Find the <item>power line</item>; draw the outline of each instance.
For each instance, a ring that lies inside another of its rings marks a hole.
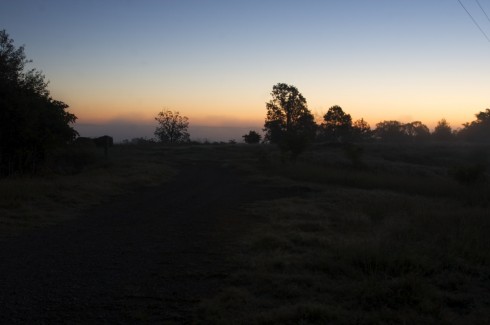
[[[476,1],[478,5],[485,15],[488,21],[490,22],[490,19],[483,7],[481,5],[479,1],[477,0]]]
[[[485,37],[486,38],[489,43],[490,41],[490,39],[477,22],[473,17],[469,11],[466,8],[460,0],[457,0],[470,17],[474,23]]]

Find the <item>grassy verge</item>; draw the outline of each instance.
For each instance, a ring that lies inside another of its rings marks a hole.
[[[358,169],[349,167],[341,151],[329,150],[312,152],[296,164],[283,164],[273,161],[274,152],[267,152],[268,157],[259,164],[264,182],[273,175],[276,187],[280,176],[284,178],[285,188],[291,188],[291,183],[315,189],[292,198],[256,203],[248,207],[244,216],[259,220],[257,228],[251,231],[238,258],[240,269],[231,275],[226,288],[218,295],[201,303],[199,322],[214,324],[459,324],[481,324],[490,319],[490,270],[490,210],[488,206],[488,183],[468,185],[460,184],[444,172],[454,164],[465,163],[465,158],[458,152],[439,149],[448,153],[443,159],[423,159],[430,148],[417,152],[414,148],[411,157],[396,157],[393,150],[385,148],[371,148],[374,153],[366,156],[366,166]],[[479,192],[480,198],[468,200]]]
[[[51,162],[41,174],[32,177],[28,176],[22,176],[0,179],[0,237],[11,236],[27,230],[40,227],[78,216],[87,208],[108,199],[113,196],[133,190],[141,186],[150,186],[164,182],[172,176],[173,170],[166,161],[166,149],[159,147],[117,146],[110,149],[108,157],[104,157],[103,152],[96,148],[67,149],[53,153]]]
[[[269,146],[201,145],[166,148],[155,146],[123,146],[113,148],[107,160],[98,150],[77,173],[61,175],[47,170],[42,177],[0,179],[0,224],[2,234],[12,234],[76,216],[87,207],[101,202],[113,195],[133,190],[139,186],[158,184],[173,176],[172,163],[198,163],[210,161],[235,167],[251,181],[272,186],[270,190],[293,191],[289,198],[255,203],[245,208],[242,217],[257,219],[257,227],[251,230],[236,258],[240,267],[227,281],[225,288],[216,296],[201,303],[198,323],[221,324],[411,324],[427,323],[450,324],[480,324],[490,319],[490,194],[488,178],[488,147],[400,147],[368,145],[354,157],[342,147],[318,147],[308,152],[296,163],[283,163],[278,152]],[[483,164],[476,179],[469,177],[475,164]],[[456,168],[461,172],[456,179],[450,172]]]

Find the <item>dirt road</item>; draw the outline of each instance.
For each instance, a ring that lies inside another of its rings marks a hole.
[[[180,167],[181,171],[174,181],[157,187],[144,188],[87,211],[85,217],[34,232],[0,243],[0,324],[31,323],[44,324],[63,323],[190,323],[193,319],[193,310],[201,299],[214,293],[233,268],[228,258],[238,244],[239,235],[245,231],[251,223],[238,215],[240,205],[264,197],[268,190],[242,182],[234,171],[212,163],[189,164]]]

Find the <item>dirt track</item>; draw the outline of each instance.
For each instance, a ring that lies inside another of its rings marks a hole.
[[[160,323],[164,322],[189,323],[193,321],[193,310],[201,299],[214,293],[233,268],[228,259],[238,243],[237,239],[251,224],[237,215],[240,205],[264,197],[266,189],[243,183],[234,171],[211,163],[183,165],[177,180],[161,186],[141,189],[135,193],[116,198],[112,201],[87,212],[88,216],[0,243],[0,323]]]

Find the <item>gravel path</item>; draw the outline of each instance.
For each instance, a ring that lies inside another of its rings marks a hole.
[[[240,205],[267,196],[267,189],[243,183],[233,170],[211,163],[183,165],[176,180],[157,187],[141,189],[135,193],[124,195],[87,212],[87,216],[0,243],[0,324],[104,323],[192,323],[194,309],[200,300],[214,293],[233,268],[228,258],[238,244],[237,238],[250,226],[250,222],[238,216]]]

